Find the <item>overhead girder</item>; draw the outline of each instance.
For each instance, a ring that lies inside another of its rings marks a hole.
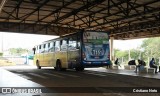
[[[52,15],[57,13],[57,14],[62,10],[60,9],[64,8],[69,5],[75,2],[77,0],[73,0],[65,4],[63,2],[63,6],[58,8],[59,9],[57,9],[53,11],[49,14],[45,16],[38,21],[36,23],[43,20],[48,17]],[[57,17],[58,19],[58,14]]]
[[[158,20],[159,21],[155,20],[157,21],[150,21],[139,23],[132,25],[124,26],[120,28],[116,29],[110,30],[111,34],[111,37],[114,37],[116,39],[124,39],[137,38],[144,37],[142,38],[147,37],[153,37],[160,36],[160,21]]]
[[[160,27],[158,27],[156,28],[144,30],[139,30],[132,32],[127,32],[119,34],[113,35],[110,36],[116,38],[114,39],[124,40],[133,39],[144,38],[155,37],[159,37],[160,35]]]
[[[35,30],[40,29],[44,27],[45,26],[47,25],[39,24],[32,24],[20,23],[16,23],[8,22],[10,23],[6,22],[0,22],[0,30],[4,32],[8,32],[23,33],[35,34],[50,35],[57,35],[61,36],[65,34],[69,34],[74,32],[78,32],[79,30],[72,28],[63,27],[55,26],[45,27],[45,29],[38,31]]]
[[[53,23],[58,23],[61,22],[61,20],[65,19],[71,16],[77,14],[79,12],[92,6],[97,5],[105,1],[105,0],[94,0],[95,1],[89,2],[88,3],[80,7],[81,8],[75,9],[69,13],[66,14],[60,17],[59,17],[58,18],[52,21],[50,23],[47,24],[47,27],[52,25],[51,24],[53,24]],[[43,28],[39,30],[42,30]],[[44,27],[45,28],[45,27]]]
[[[22,31],[22,33],[26,32],[26,28],[27,29],[32,32],[28,32],[30,33],[37,34],[47,34],[62,35],[79,30],[100,30],[109,32],[117,38],[123,34],[128,34],[124,36],[127,37],[137,36],[134,33],[146,30],[150,33],[149,29],[151,30],[155,28],[159,28],[160,10],[160,6],[157,5],[160,4],[160,0],[144,0],[146,1],[140,0],[6,0],[8,1],[2,10],[3,14],[0,14],[0,22],[5,23],[0,25],[0,32],[2,28],[5,31],[9,30],[10,31],[14,30],[14,32],[18,32]],[[1,26],[8,24],[9,27],[1,27]],[[26,9],[26,12],[22,12],[25,11]],[[156,26],[154,25],[157,24]],[[26,27],[21,27],[24,26]],[[73,29],[74,31],[71,30]],[[130,34],[132,35],[127,35]]]
[[[107,13],[108,14],[110,14],[110,8],[114,7],[115,5],[119,5],[125,3],[126,1],[127,0],[122,0],[114,5],[110,5],[109,1],[110,3],[110,0],[108,0],[108,6],[106,6],[106,7],[94,12],[92,12],[89,14],[85,15],[82,17],[69,22],[64,23],[66,24],[77,21],[78,20],[82,20],[82,19],[87,17],[90,16],[91,17],[97,13],[107,10],[108,10]],[[88,23],[91,23],[89,20]],[[87,24],[85,21],[84,24]],[[78,24],[78,26],[79,26],[79,25]]]
[[[44,0],[44,2],[38,6],[35,10],[30,13],[23,16],[24,17],[20,22],[20,23],[24,21],[30,16],[37,11],[51,0]]]
[[[0,13],[1,13],[4,6],[7,0],[1,0],[0,5]]]
[[[119,18],[108,21],[106,18],[113,16],[118,14],[126,12],[125,11],[125,10],[121,10],[117,12],[112,14],[108,14],[104,16],[97,19],[92,19],[94,20],[90,21],[90,23],[97,21],[98,23],[96,25],[88,27],[87,25],[86,29],[95,28],[95,27],[104,25],[112,23],[119,21],[126,20],[126,19],[135,18],[133,17],[137,18],[139,16],[143,16],[145,14],[150,14],[154,12],[159,12],[160,11],[160,7],[158,8],[153,9],[149,10],[146,9],[148,8],[143,6],[146,6],[153,3],[160,1],[158,0],[153,0],[144,4],[138,5],[137,4],[134,8],[145,7],[144,8],[143,12],[136,14],[138,13],[130,15],[128,13],[128,16],[126,15],[121,16],[121,18]],[[81,26],[85,24],[83,23],[76,26]],[[105,22],[98,22],[98,20],[102,20]],[[127,10],[133,10],[133,8],[129,8]],[[115,6],[113,7],[118,6],[117,4],[116,6],[114,2],[114,4]],[[89,22],[85,22],[88,23],[89,23]]]

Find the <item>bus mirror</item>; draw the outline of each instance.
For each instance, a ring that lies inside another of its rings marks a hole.
[[[32,49],[34,54],[35,54],[36,48],[34,48]]]

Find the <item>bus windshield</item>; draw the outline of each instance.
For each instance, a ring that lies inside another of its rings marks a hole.
[[[89,32],[84,32],[83,37],[83,60],[88,61],[105,61],[109,60],[109,38],[108,33],[102,32],[91,32],[87,31]]]

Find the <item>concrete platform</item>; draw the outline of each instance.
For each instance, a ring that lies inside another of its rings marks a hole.
[[[52,94],[53,93],[39,93],[41,92],[37,93],[39,92],[35,93],[33,93],[27,92],[29,93],[23,93],[22,91],[22,93],[14,91],[16,93],[12,93],[14,89],[28,89],[26,90],[31,89],[42,89],[45,87],[37,83],[30,81],[15,74],[5,70],[1,68],[0,69],[0,96],[54,96],[52,95],[57,96],[56,93]]]
[[[86,70],[98,71],[99,72],[111,73],[124,75],[135,76],[143,77],[147,78],[160,79],[160,72],[156,74],[140,73],[135,73],[134,70],[130,70],[120,69],[115,70],[111,69],[107,69],[102,67],[103,68],[86,68]]]
[[[0,87],[43,87],[43,86],[37,83],[30,81],[19,76],[15,74],[0,68]]]

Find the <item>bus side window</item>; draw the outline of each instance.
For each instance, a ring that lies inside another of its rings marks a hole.
[[[55,44],[55,51],[60,51],[60,41],[56,41]]]
[[[46,44],[42,44],[44,45],[41,45],[41,48],[40,53],[44,53],[45,52]]]
[[[52,51],[50,52],[55,52],[55,42],[53,42]]]
[[[36,46],[36,53],[39,53],[39,46]]]
[[[42,47],[41,49],[42,45],[39,45],[39,53],[42,53]]]
[[[76,36],[71,37],[69,39],[69,43],[68,50],[75,50],[77,45],[77,40]]]
[[[48,51],[48,47],[49,49],[48,44],[50,43],[46,44],[45,45],[44,52],[47,53]]]
[[[48,43],[48,48],[50,48],[50,43]]]
[[[62,40],[61,49],[61,51],[67,51],[67,39],[63,39],[65,40]]]
[[[43,47],[41,49],[41,53],[44,53],[45,51],[46,44],[43,44]]]
[[[54,42],[53,42],[49,43],[48,47],[49,45],[48,52],[54,52]]]

